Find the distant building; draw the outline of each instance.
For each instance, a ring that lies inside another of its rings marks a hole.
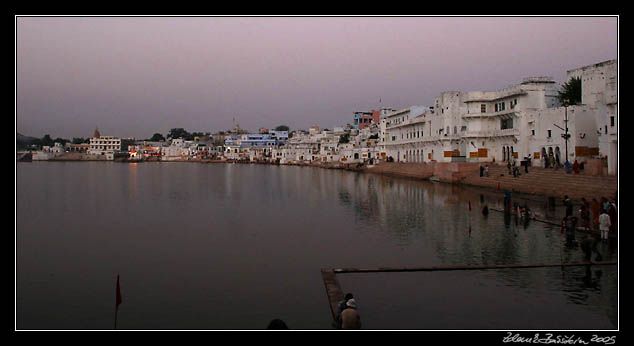
[[[262,134],[244,134],[227,136],[225,140],[224,151],[224,158],[229,159],[238,160],[242,159],[255,160],[266,159],[270,157],[273,148],[275,148],[284,143],[288,140],[288,131],[275,131],[271,130],[270,133]]]
[[[121,151],[122,146],[121,139],[117,137],[111,136],[102,136],[96,128],[93,137],[90,139],[89,144],[88,154],[102,156],[106,156],[106,159],[110,160],[114,159],[114,154]]]
[[[358,130],[360,130],[372,124],[378,124],[381,116],[381,111],[374,110],[370,112],[355,112],[353,118],[353,127]]]

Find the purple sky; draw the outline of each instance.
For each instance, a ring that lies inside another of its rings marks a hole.
[[[329,129],[352,122],[353,112],[386,106],[399,109],[413,105],[430,105],[442,91],[495,90],[516,84],[524,77],[549,75],[560,83],[565,82],[566,70],[617,58],[617,17],[611,17],[449,17],[413,17],[388,18],[348,17],[330,18],[308,17],[243,17],[239,18],[195,17],[156,18],[152,17],[18,17],[16,28],[17,95],[16,130],[25,135],[40,137],[47,133],[54,138],[90,137],[97,126],[102,134],[124,137],[149,138],[156,132],[165,135],[171,128],[182,127],[189,131],[214,132],[231,128],[233,117],[244,128],[252,130],[286,124],[295,130],[315,125]]]

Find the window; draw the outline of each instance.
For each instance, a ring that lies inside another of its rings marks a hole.
[[[534,136],[535,136],[535,130],[531,130],[531,135]]]
[[[486,113],[486,104],[481,104],[481,113]]]
[[[512,118],[510,119],[502,119],[501,122],[501,129],[512,129],[513,127],[513,120]]]
[[[548,134],[547,137],[550,138],[552,137],[552,130],[547,130]]]
[[[614,127],[615,125],[615,117],[613,116],[611,116],[611,127]]]
[[[498,105],[496,102],[495,107],[495,112],[498,112]]]

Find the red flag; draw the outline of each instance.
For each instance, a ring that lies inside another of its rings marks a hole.
[[[119,279],[119,275],[117,275],[116,295],[116,307],[118,310],[118,306],[122,303],[122,297],[120,287]]]

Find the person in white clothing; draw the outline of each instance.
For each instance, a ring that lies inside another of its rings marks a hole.
[[[611,222],[610,217],[605,209],[603,209],[599,217],[599,226],[601,234],[601,239],[604,240],[608,240],[608,233],[610,229],[611,225]]]

